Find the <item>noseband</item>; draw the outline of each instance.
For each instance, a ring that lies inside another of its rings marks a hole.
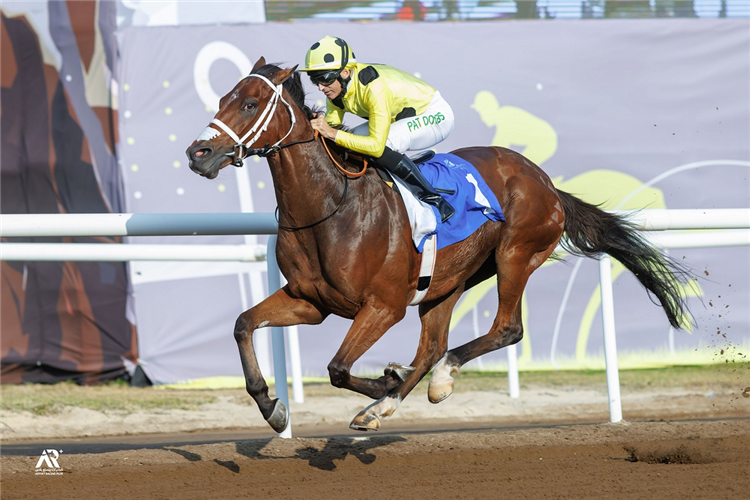
[[[291,105],[282,96],[283,88],[282,84],[275,85],[263,75],[251,74],[247,77],[259,78],[269,85],[273,91],[273,95],[260,116],[251,129],[240,138],[234,131],[219,119],[215,118],[209,123],[216,125],[235,141],[233,152],[225,155],[233,158],[232,165],[242,167],[244,158],[255,155],[263,157],[273,156],[282,149],[294,145],[313,141],[314,137],[308,140],[292,142],[285,144],[281,144],[291,133],[296,122],[296,118]],[[260,148],[250,148],[267,129],[274,115],[279,99],[284,103],[289,113],[291,120],[290,128],[286,135],[273,145],[267,144]],[[221,133],[215,129],[207,127],[196,140],[207,140],[215,137]],[[252,138],[248,140],[251,134],[255,134]]]

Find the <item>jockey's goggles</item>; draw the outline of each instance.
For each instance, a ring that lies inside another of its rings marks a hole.
[[[341,70],[323,70],[321,71],[309,72],[309,76],[312,84],[317,86],[321,84],[325,86],[329,86],[335,82],[339,77]]]

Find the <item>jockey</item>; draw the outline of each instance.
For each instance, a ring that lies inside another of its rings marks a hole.
[[[454,128],[454,116],[451,108],[436,89],[408,73],[387,65],[358,63],[348,44],[341,38],[326,36],[308,50],[303,71],[308,73],[312,83],[327,96],[325,117],[319,115],[311,121],[313,128],[325,137],[346,148],[372,157],[376,163],[404,181],[412,193],[421,201],[437,208],[443,223],[456,212],[429,183],[415,164],[404,153],[411,150],[421,150],[431,147],[447,138]],[[333,128],[342,124],[345,111],[369,120],[353,129],[351,133]]]

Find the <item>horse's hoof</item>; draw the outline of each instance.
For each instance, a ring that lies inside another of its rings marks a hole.
[[[454,387],[453,379],[452,378],[439,382],[434,382],[431,379],[428,390],[428,398],[431,403],[436,404],[441,402],[446,399],[452,394]]]
[[[380,422],[379,418],[375,415],[370,413],[364,413],[364,412],[357,415],[351,422],[349,427],[354,430],[365,431],[374,430],[378,430],[380,426]]]
[[[289,419],[289,411],[279,399],[276,399],[273,411],[267,421],[274,430],[275,432],[280,433],[286,429]]]
[[[402,365],[397,363],[391,362],[384,370],[384,374],[387,376],[391,376],[395,378],[401,382],[404,382],[409,375],[415,371],[415,367]]]

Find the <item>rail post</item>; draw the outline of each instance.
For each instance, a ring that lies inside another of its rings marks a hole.
[[[614,423],[622,421],[622,412],[617,355],[612,280],[611,267],[611,259],[609,255],[602,254],[599,261],[601,304],[607,384],[610,418],[610,422]]]

